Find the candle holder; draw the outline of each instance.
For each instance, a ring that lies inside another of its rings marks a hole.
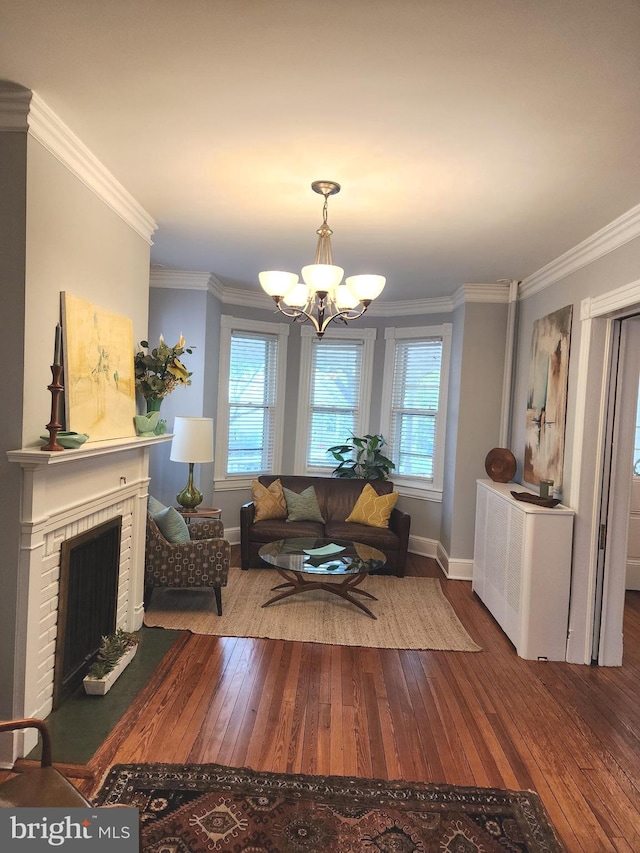
[[[52,377],[52,382],[48,387],[51,393],[51,412],[50,421],[46,426],[50,437],[49,442],[40,448],[43,451],[61,451],[65,448],[57,442],[57,435],[62,428],[62,424],[58,421],[59,413],[59,398],[60,394],[63,390],[63,386],[60,382],[62,367],[60,363],[51,365]]]

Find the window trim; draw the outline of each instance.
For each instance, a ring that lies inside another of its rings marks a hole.
[[[385,436],[390,434],[393,394],[396,340],[414,340],[419,341],[434,337],[442,339],[442,353],[438,415],[436,422],[435,445],[436,451],[433,459],[434,469],[433,480],[426,485],[420,478],[404,476],[391,472],[391,478],[401,495],[426,500],[441,502],[443,489],[447,408],[449,381],[452,330],[452,323],[446,323],[436,326],[408,327],[389,327],[385,329],[385,355],[383,375],[381,414],[381,431]]]
[[[301,326],[301,341],[300,364],[296,426],[296,441],[294,459],[294,470],[297,475],[320,476],[329,476],[331,472],[326,467],[316,466],[307,467],[307,446],[310,421],[310,402],[312,351],[313,342],[316,337],[315,329],[310,326]],[[356,328],[329,327],[325,334],[325,339],[363,341],[361,381],[358,410],[359,414],[355,434],[362,435],[368,432],[370,419],[370,406],[373,377],[373,366],[375,342],[377,335],[377,329],[372,327]]]
[[[273,451],[273,473],[279,473],[282,464],[287,355],[287,345],[290,328],[288,324],[238,318],[228,315],[222,315],[220,323],[220,347],[216,434],[214,472],[214,487],[216,491],[247,489],[257,474],[227,475],[226,469],[229,429],[229,387],[230,365],[230,346],[232,331],[255,332],[278,336],[278,359],[276,371],[276,394]]]

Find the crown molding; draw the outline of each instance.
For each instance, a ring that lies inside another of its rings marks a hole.
[[[31,90],[17,84],[3,81],[0,85],[0,132],[28,132],[28,116],[32,95]]]
[[[381,303],[374,301],[367,310],[368,316],[381,317],[424,315],[450,313],[465,302],[505,303],[509,301],[510,287],[509,283],[488,283],[478,284],[472,283],[461,286],[452,297],[440,297]],[[155,288],[196,289],[207,290],[227,305],[236,305],[263,310],[274,310],[273,300],[261,291],[251,291],[226,286],[211,273],[173,270],[152,267],[150,274],[150,286]]]
[[[59,117],[46,104],[36,93],[14,84],[0,86],[0,130],[27,132],[44,147],[148,243],[152,244],[151,236],[158,227],[154,220]]]
[[[436,297],[416,300],[409,300],[393,302],[381,302],[374,301],[367,310],[367,314],[374,317],[381,317],[406,316],[427,314],[450,313],[453,309],[452,301],[451,297]]]
[[[222,285],[222,290],[221,301],[225,304],[239,305],[264,310],[276,310],[274,300],[261,290],[256,290],[248,291],[238,288],[229,287]]]
[[[509,299],[510,287],[508,283],[465,283],[454,294],[452,298],[452,302],[454,310],[466,303],[508,303]]]
[[[44,102],[37,94],[33,91],[28,119],[30,134],[37,140],[132,228],[151,245],[151,236],[157,228],[156,222],[71,130]]]
[[[161,268],[151,267],[150,272],[150,286],[155,288],[180,289],[208,290],[209,282],[211,274],[207,272],[196,272],[176,270],[170,270]]]
[[[640,205],[633,208],[539,270],[523,280],[520,286],[520,299],[528,298],[630,241],[640,236]]]

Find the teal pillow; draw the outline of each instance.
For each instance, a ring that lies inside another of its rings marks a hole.
[[[311,521],[325,523],[321,514],[314,487],[310,486],[299,494],[283,487],[287,506],[288,515],[286,520],[287,522],[300,521]]]
[[[154,516],[167,508],[166,506],[156,499],[153,496],[149,495],[148,500],[148,510],[151,515]]]
[[[172,507],[167,507],[152,516],[159,529],[167,541],[174,543],[185,543],[190,541],[190,536],[188,527],[183,517]]]

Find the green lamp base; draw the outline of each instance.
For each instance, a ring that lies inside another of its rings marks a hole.
[[[193,482],[193,471],[194,463],[189,463],[189,478],[186,487],[175,497],[178,503],[183,509],[193,511],[203,501],[203,495],[195,486]]]

